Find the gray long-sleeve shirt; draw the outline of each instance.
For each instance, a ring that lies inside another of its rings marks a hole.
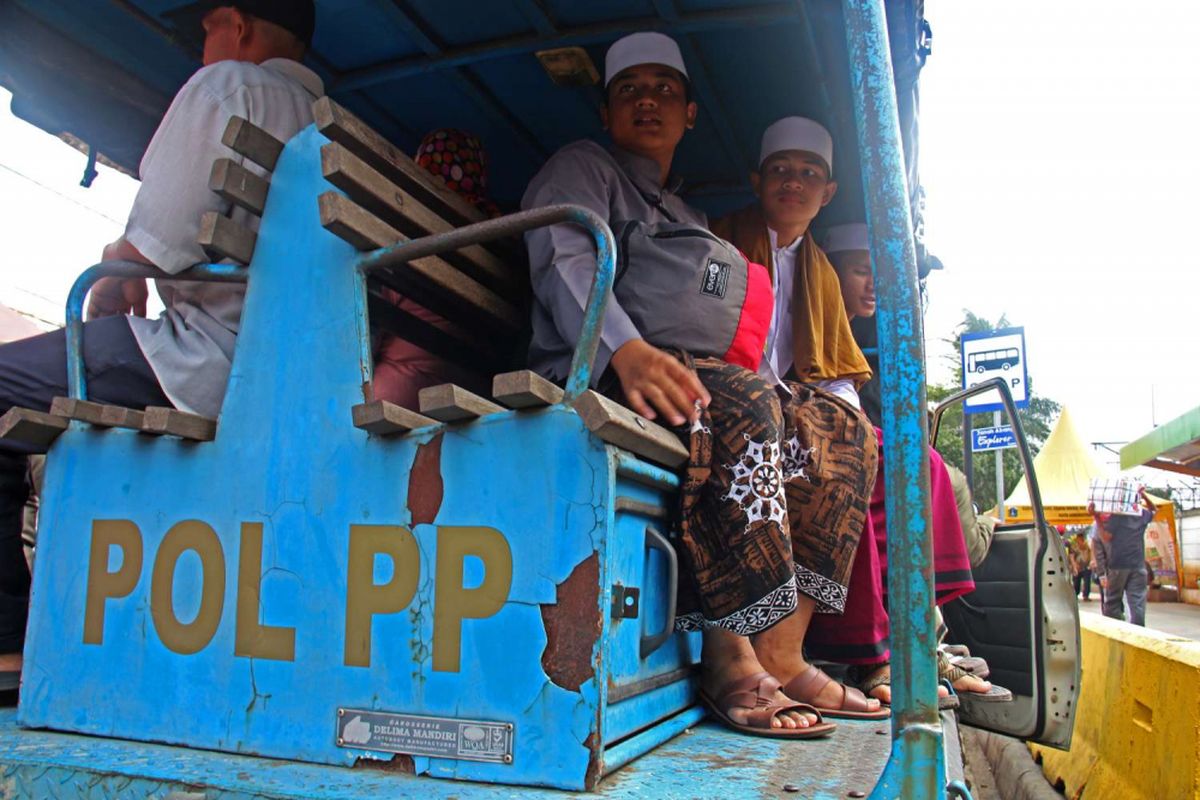
[[[677,194],[680,182],[674,179],[665,187],[659,185],[659,167],[655,161],[614,147],[610,152],[595,142],[585,140],[566,145],[549,160],[530,183],[521,203],[523,210],[568,202],[592,209],[616,231],[624,221],[635,220],[650,223],[677,221],[708,227],[704,214],[688,206]],[[564,224],[529,231],[525,236],[529,253],[534,300],[529,358],[532,369],[554,381],[566,379],[573,350],[581,331],[588,293],[596,270],[596,250],[590,234],[573,225]],[[596,386],[613,353],[631,339],[640,338],[639,330],[614,297],[607,305],[600,344],[590,381]]]

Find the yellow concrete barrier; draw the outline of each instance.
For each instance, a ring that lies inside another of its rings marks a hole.
[[[1200,643],[1145,629],[1086,612],[1081,614],[1083,675],[1071,750],[1067,752],[1032,745],[1035,757],[1041,756],[1046,777],[1053,783],[1062,780],[1067,797],[1085,800],[1125,800],[1134,798],[1179,799],[1200,797]]]

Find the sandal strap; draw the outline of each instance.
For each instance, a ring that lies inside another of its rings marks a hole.
[[[743,678],[733,680],[722,687],[715,697],[723,707],[735,706],[745,708],[761,707],[777,702],[773,696],[781,687],[781,683],[767,672],[763,671]]]
[[[809,669],[792,679],[783,690],[788,697],[810,703],[817,697],[827,684],[835,680],[815,665],[810,665]],[[862,712],[870,713],[873,709],[869,706],[866,696],[860,691],[852,687],[841,684],[843,689],[843,699],[838,707],[826,706],[826,710],[833,711]]]
[[[772,723],[780,714],[793,711],[803,713],[812,714],[817,717],[817,721],[810,726],[823,724],[824,720],[819,711],[810,705],[803,703],[775,703],[750,710],[746,715],[746,724],[758,728],[772,728]]]
[[[783,690],[786,695],[793,699],[798,699],[802,702],[810,702],[817,697],[827,684],[833,681],[833,678],[814,665],[810,665],[808,669],[795,677],[787,683]]]
[[[939,678],[949,680],[952,684],[963,677],[971,675],[971,673],[953,664],[945,654],[939,650],[937,662]]]
[[[868,677],[858,682],[858,686],[859,690],[868,695],[876,689],[882,686],[890,686],[891,673],[890,672],[890,663],[885,662],[876,666]]]

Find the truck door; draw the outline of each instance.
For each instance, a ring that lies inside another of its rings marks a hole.
[[[942,606],[948,630],[947,641],[967,645],[972,655],[984,658],[991,669],[990,680],[1013,691],[1013,703],[964,702],[960,714],[964,723],[1062,749],[1070,745],[1080,684],[1080,643],[1078,607],[1061,537],[1046,523],[1030,454],[1011,396],[1003,380],[993,378],[949,398],[935,410],[931,438],[936,445],[939,423],[945,410],[967,398],[997,388],[1013,428],[1031,499],[1034,520],[1030,523],[997,526],[986,560],[974,571],[975,591]]]

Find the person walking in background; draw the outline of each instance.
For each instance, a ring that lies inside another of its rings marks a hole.
[[[1155,513],[1155,507],[1143,487],[1138,492],[1143,506],[1137,515],[1096,513],[1091,503],[1089,509],[1095,519],[1093,540],[1100,542],[1102,546],[1096,550],[1097,565],[1103,560],[1101,583],[1104,590],[1103,611],[1105,616],[1122,620],[1126,619],[1124,605],[1128,605],[1130,623],[1145,626],[1145,605],[1148,587],[1145,565],[1145,531]]]
[[[1078,530],[1067,539],[1068,559],[1073,578],[1074,591],[1077,597],[1081,596],[1084,601],[1089,601],[1092,581],[1091,565],[1093,560],[1092,549],[1083,530]]]

